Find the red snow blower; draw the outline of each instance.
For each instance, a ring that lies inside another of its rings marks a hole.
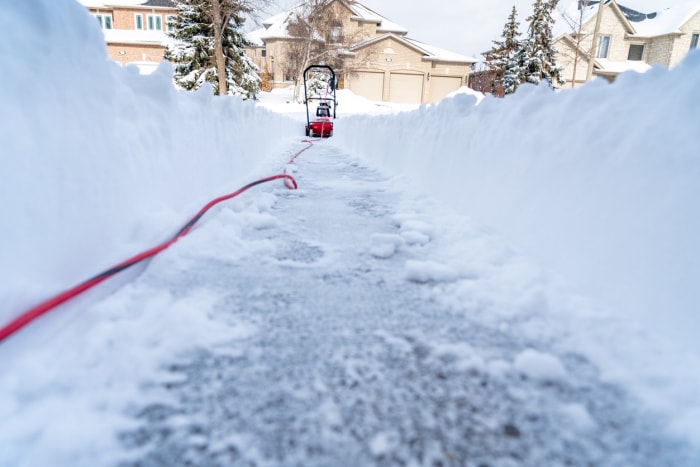
[[[320,137],[329,137],[333,135],[333,121],[336,117],[337,100],[336,96],[337,82],[335,74],[332,68],[326,65],[311,65],[304,70],[304,90],[307,119],[305,136]],[[314,101],[318,102],[313,120],[311,117],[309,108]]]

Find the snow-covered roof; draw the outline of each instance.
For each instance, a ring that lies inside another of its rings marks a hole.
[[[287,28],[295,13],[301,13],[301,12],[306,3],[302,2],[295,5],[291,8],[283,12],[273,16],[262,22],[264,28],[256,30],[248,34],[248,38],[251,42],[261,45],[264,40],[276,38],[290,38]],[[372,22],[377,23],[377,32],[389,32],[404,35],[408,32],[407,29],[387,19],[365,6],[354,0],[337,0],[344,4],[352,13],[353,19],[364,22]]]
[[[353,14],[352,18],[359,21],[376,23],[378,35],[354,44],[346,51],[350,53],[371,43],[391,37],[403,42],[408,46],[424,54],[425,60],[432,60],[459,63],[477,63],[477,59],[445,50],[405,37],[409,30],[385,18],[359,2],[351,0],[337,0],[342,2]],[[291,19],[304,5],[303,1],[288,10],[273,16],[262,22],[264,27],[248,33],[246,37],[253,44],[257,46],[263,46],[266,40],[273,39],[284,39],[289,38],[287,27]]]
[[[104,36],[107,43],[143,44],[145,43],[156,44],[164,46],[172,42],[172,39],[168,37],[166,33],[162,31],[148,30],[133,30],[111,29],[103,29]]]
[[[298,4],[288,10],[273,16],[262,22],[264,28],[256,30],[249,34],[249,36],[255,36],[261,41],[274,38],[289,38],[287,27],[294,15],[304,5]]]
[[[642,61],[611,61],[607,59],[596,58],[596,63],[599,67],[596,73],[603,74],[612,74],[616,75],[628,71],[634,71],[640,73],[644,73],[650,69],[652,66]]]
[[[623,8],[623,12],[630,22],[635,31],[635,35],[643,37],[653,37],[673,33],[678,33],[683,25],[697,13],[700,12],[700,1],[688,2],[673,2],[671,1],[663,3],[670,6],[663,8],[659,8],[648,10],[640,10],[648,13],[638,20],[632,18]],[[625,4],[644,3],[649,3],[649,0],[625,0]]]
[[[417,47],[426,52],[426,56],[424,58],[428,60],[432,60],[448,62],[463,62],[474,63],[478,62],[478,59],[456,53],[420,42],[416,40],[406,37],[405,40]]]
[[[88,8],[99,8],[122,7],[153,7],[176,8],[172,0],[77,0],[79,3]]]
[[[678,0],[621,0],[615,2],[631,30],[631,35],[639,37],[655,37],[673,33],[678,33],[680,28],[700,10],[700,1]],[[570,0],[560,6],[555,16],[556,21],[553,33],[555,37],[572,32],[571,26],[565,18],[572,18],[577,21],[579,17],[578,0]],[[583,12],[583,23],[593,20],[598,11],[599,1],[592,0]],[[605,0],[608,5],[613,0]]]
[[[390,38],[402,43],[411,48],[423,54],[423,59],[428,60],[471,64],[479,61],[474,58],[451,52],[432,46],[428,45],[416,40],[410,38],[389,33],[385,33],[354,44],[348,49],[350,53],[385,39]]]
[[[387,19],[364,5],[363,5],[358,2],[350,0],[340,0],[353,12],[354,17],[362,21],[373,22],[377,22],[377,32],[390,32],[403,35],[407,34],[408,30],[402,26]]]

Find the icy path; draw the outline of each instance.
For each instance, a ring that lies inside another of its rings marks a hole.
[[[12,367],[13,378],[0,378],[0,388],[14,388],[17,394],[0,413],[14,430],[0,431],[0,441],[17,448],[0,455],[0,465],[105,465],[126,454],[121,466],[228,466],[235,465],[364,466],[368,465],[483,466],[692,466],[685,447],[663,435],[658,423],[620,388],[600,381],[598,370],[581,355],[560,350],[561,329],[545,305],[548,299],[537,270],[465,220],[443,211],[427,198],[409,194],[401,184],[343,154],[328,140],[305,152],[293,167],[301,189],[292,192],[280,187],[258,189],[210,216],[197,230],[150,263],[141,276],[83,312],[87,325],[68,313],[74,329],[68,336],[52,338],[43,353],[30,355],[22,362],[37,371],[50,361],[43,387],[23,388],[22,364]],[[114,414],[127,408],[127,421]],[[81,338],[82,346],[65,344]]]
[[[638,466],[681,465],[680,454],[617,388],[597,382],[595,369],[578,355],[552,355],[551,337],[532,328],[550,328],[528,298],[521,309],[509,311],[513,327],[485,316],[477,302],[458,308],[436,298],[450,291],[441,288],[463,280],[497,294],[494,268],[518,270],[517,259],[463,222],[460,231],[447,233],[429,222],[436,208],[429,201],[386,190],[393,185],[384,176],[345,157],[328,143],[321,143],[297,161],[298,192],[276,191],[270,219],[242,232],[246,257],[228,261],[226,248],[238,248],[221,241],[219,251],[191,258],[185,269],[159,268],[143,278],[180,295],[204,286],[216,292],[215,318],[252,330],[224,348],[197,350],[169,364],[173,382],[166,384],[175,401],[170,404],[155,403],[135,410],[143,426],[121,435],[126,446],[140,449],[144,457],[130,465],[259,465],[471,465],[478,466],[633,465]],[[466,243],[479,267],[447,266],[440,257],[440,245],[457,239]]]

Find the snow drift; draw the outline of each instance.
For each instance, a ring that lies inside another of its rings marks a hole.
[[[579,89],[553,93],[545,86],[526,86],[505,99],[486,98],[477,106],[475,97],[465,94],[397,116],[353,117],[340,122],[335,138],[345,147],[413,180],[417,185],[468,216],[492,228],[564,281],[570,289],[595,298],[600,305],[630,318],[640,318],[655,329],[666,331],[673,339],[683,335],[686,348],[700,349],[694,334],[700,327],[696,292],[700,267],[700,182],[700,126],[696,108],[700,98],[697,77],[700,72],[700,51],[691,54],[675,69],[656,68],[645,74],[623,74],[612,86],[600,79]]]
[[[166,62],[151,76],[141,76],[135,67],[123,69],[107,58],[102,32],[83,6],[72,0],[42,0],[30,2],[1,2],[0,7],[0,50],[4,68],[0,81],[0,213],[4,222],[0,235],[0,318],[3,324],[43,298],[75,284],[169,236],[210,198],[229,192],[248,182],[255,168],[289,136],[298,134],[297,125],[282,117],[237,99],[214,97],[207,87],[195,93],[179,92],[172,86],[172,70]]]
[[[698,323],[693,289],[700,264],[699,229],[700,124],[697,119],[699,53],[693,53],[675,70],[654,69],[645,75],[624,75],[612,86],[599,82],[555,94],[544,88],[525,86],[505,100],[486,98],[477,106],[475,97],[461,94],[435,105],[396,115],[358,116],[339,119],[331,142],[413,180],[420,188],[503,236],[567,282],[568,287],[596,298],[603,307],[654,324],[647,328],[677,338],[691,349],[672,354],[672,366],[652,366],[644,357],[652,350],[618,358],[608,341],[600,350],[637,375],[678,421],[677,427],[698,443],[697,365],[681,366],[682,356],[697,356],[697,344],[690,338]],[[0,80],[0,207],[0,320],[4,323],[41,299],[80,281],[170,235],[208,199],[232,190],[286,161],[279,150],[302,135],[300,123],[233,98],[215,98],[207,88],[197,93],[180,93],[172,87],[170,68],[165,63],[152,76],[140,76],[135,69],[121,69],[106,58],[103,38],[94,20],[74,0],[38,0],[31,2],[0,1],[0,50],[5,64]],[[23,424],[5,431],[10,440],[20,438],[47,457],[65,446],[70,455],[75,448],[56,422],[45,439],[33,438],[48,418],[56,421],[65,406],[83,409],[75,423],[108,443],[110,422],[82,402],[94,392],[94,371],[112,379],[115,360],[134,366],[133,359],[113,360],[110,339],[116,340],[111,323],[99,323],[91,341],[98,349],[94,367],[69,370],[75,355],[95,350],[69,338],[81,332],[79,325],[62,334],[63,357],[48,373],[43,363],[54,359],[51,346],[29,338],[14,351],[28,350],[20,375],[9,371],[4,386],[9,402],[3,406]],[[158,328],[172,340],[140,362],[145,368],[195,334],[201,337],[214,332],[213,324],[193,326],[191,319]],[[559,361],[529,350],[518,357],[516,365],[523,374],[545,381],[566,377]],[[418,282],[438,278],[451,279],[456,273],[433,262],[406,262],[407,280]],[[152,324],[141,328],[135,318],[124,346],[144,341],[159,318],[131,309],[131,313]],[[601,342],[588,336],[604,327],[615,340],[620,329],[605,316],[595,329],[580,329],[579,338],[590,347]],[[191,303],[176,303],[147,289],[144,308],[166,309],[176,305],[190,312]],[[397,236],[374,236],[371,253],[376,258],[391,256]],[[568,409],[583,427],[590,424],[579,406]],[[207,292],[191,298],[206,315]],[[118,315],[123,296],[103,305]],[[631,354],[649,343],[635,335]],[[352,106],[340,100],[340,115]],[[686,397],[676,397],[675,384]],[[137,286],[133,301],[142,299]]]

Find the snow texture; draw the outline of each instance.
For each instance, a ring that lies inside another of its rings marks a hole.
[[[234,98],[175,91],[167,64],[148,77],[108,61],[98,24],[73,0],[37,0],[33,2],[0,2],[0,52],[4,61],[0,90],[0,305],[1,324],[35,304],[172,235],[201,205],[250,181],[285,169],[297,178],[301,189],[288,192],[281,183],[261,186],[207,214],[190,234],[154,259],[121,274],[45,316],[0,345],[0,466],[191,465],[512,465],[691,466],[700,464],[700,387],[696,287],[700,255],[698,86],[700,53],[691,53],[678,68],[623,75],[614,85],[597,82],[563,93],[527,85],[503,100],[461,92],[436,105],[417,107],[370,103],[342,91],[334,138],[319,143],[285,168],[290,156],[302,147],[303,111],[282,91],[265,96],[261,106]]]

